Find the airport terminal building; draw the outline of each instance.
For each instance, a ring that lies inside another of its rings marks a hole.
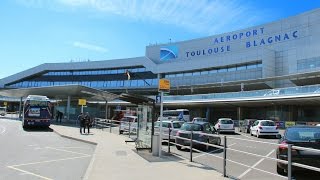
[[[158,79],[163,78],[169,79],[171,83],[171,90],[164,98],[164,107],[169,109],[182,108],[190,109],[191,117],[199,116],[206,117],[214,121],[221,117],[230,117],[234,119],[256,118],[261,119],[274,119],[282,121],[292,121],[302,123],[320,121],[320,8],[311,11],[274,22],[226,33],[203,38],[171,43],[146,46],[145,56],[125,59],[83,62],[55,63],[46,63],[2,79],[0,81],[0,88],[10,89],[77,84],[118,94],[122,92],[126,92],[153,97],[158,94]],[[114,102],[114,107],[122,102]]]

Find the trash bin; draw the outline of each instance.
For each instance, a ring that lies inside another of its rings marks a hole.
[[[152,138],[153,138],[152,141],[152,155],[155,156],[159,156],[159,145],[160,139],[159,135],[153,135]]]

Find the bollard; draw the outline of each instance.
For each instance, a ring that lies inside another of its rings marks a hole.
[[[191,134],[190,139],[190,162],[194,161],[192,159],[193,143],[193,131],[191,131],[191,132],[190,136]]]
[[[224,144],[223,159],[223,176],[226,177],[227,177],[226,172],[226,160],[227,146],[227,140],[225,135],[224,138]]]
[[[112,133],[112,125],[113,121],[111,119],[109,124],[110,128],[110,133]]]
[[[292,178],[292,152],[291,154],[292,150],[292,144],[288,144],[288,150],[287,148],[288,152],[287,151],[288,159],[288,166],[287,170],[288,170],[287,174],[288,176],[288,180],[291,180]]]
[[[169,131],[168,144],[168,153],[170,153],[170,144],[171,140],[170,136],[171,132],[171,129],[169,127]]]
[[[130,139],[131,129],[131,122],[129,120],[129,137]]]

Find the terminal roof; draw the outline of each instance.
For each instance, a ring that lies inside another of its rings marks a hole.
[[[46,96],[50,98],[59,99],[59,98],[63,99],[68,97],[69,96],[73,99],[81,99],[81,98],[89,100],[102,101],[111,101],[119,98],[119,95],[96,89],[84,86],[78,85],[67,85],[63,86],[59,86],[41,87],[30,88],[12,89],[6,89],[0,90],[0,95],[10,97],[26,97],[29,95],[42,95]]]

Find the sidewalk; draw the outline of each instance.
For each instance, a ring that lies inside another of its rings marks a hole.
[[[162,158],[152,156],[152,154],[147,151],[136,151],[133,143],[126,144],[127,137],[122,136],[97,129],[91,129],[90,135],[81,135],[79,132],[79,128],[75,127],[62,126],[58,125],[51,125],[50,127],[58,134],[64,137],[94,144],[97,144],[95,151],[88,168],[84,179],[91,180],[102,180],[106,179],[113,180],[126,180],[130,179],[135,180],[139,179],[144,180],[182,179],[185,180],[212,180],[227,179],[222,176],[222,174],[208,167],[196,163],[192,163],[187,160],[181,159],[177,157],[169,155]]]

